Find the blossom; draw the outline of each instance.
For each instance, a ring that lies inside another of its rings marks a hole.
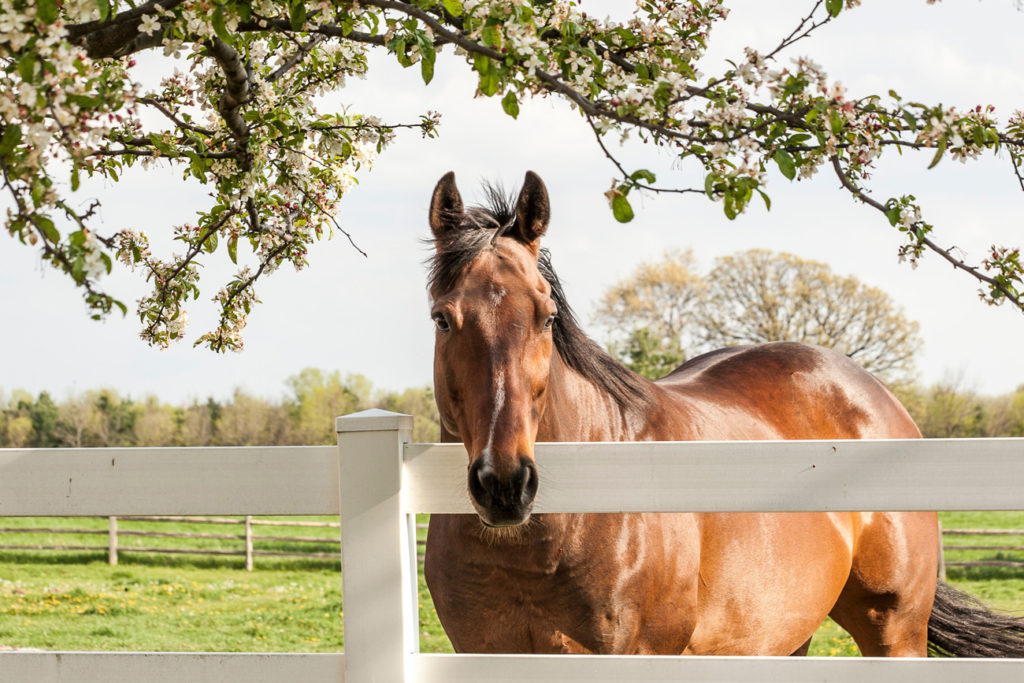
[[[142,17],[139,27],[139,32],[150,35],[154,34],[161,29],[160,21],[152,14],[147,14]]]

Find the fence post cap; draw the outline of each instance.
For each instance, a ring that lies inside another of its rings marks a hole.
[[[336,429],[337,433],[363,431],[390,431],[394,430],[409,431],[413,430],[413,416],[379,409],[370,409],[336,418]]]

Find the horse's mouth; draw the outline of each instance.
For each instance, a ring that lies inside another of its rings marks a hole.
[[[531,518],[531,512],[527,511],[524,516],[517,519],[505,519],[492,521],[479,514],[478,517],[485,528],[493,529],[507,529],[522,526],[528,524]]]
[[[471,498],[474,507],[481,525],[486,529],[511,529],[524,526],[530,522],[533,508],[532,500],[529,504],[521,504],[508,506],[496,505],[485,506]]]

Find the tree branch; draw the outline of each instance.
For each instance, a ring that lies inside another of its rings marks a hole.
[[[955,257],[951,253],[956,247],[945,249],[934,242],[925,235],[916,232],[914,237],[918,242],[943,258],[955,268],[963,271],[971,275],[979,281],[998,291],[1008,300],[1023,311],[1024,303],[1013,291],[997,280],[985,274],[978,269]],[[841,183],[854,197],[885,214],[887,209],[884,205],[867,195],[851,181],[841,166],[838,156],[833,155],[831,159],[832,166]]]
[[[250,101],[250,84],[252,80],[251,68],[245,64],[237,51],[216,36],[205,44],[223,71],[226,81],[225,89],[216,107],[223,118],[235,142],[235,147],[241,169],[246,172],[252,170],[252,159],[248,149],[250,131],[241,114],[241,107]]]

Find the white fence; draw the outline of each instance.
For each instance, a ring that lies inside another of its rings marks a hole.
[[[1024,675],[1024,660],[982,660],[725,657],[431,655],[418,653],[414,513],[472,512],[465,489],[466,456],[462,445],[410,444],[412,418],[378,411],[338,418],[339,447],[263,448],[0,450],[0,516],[169,515],[308,515],[341,514],[345,640],[345,654],[240,654],[25,652],[0,653],[0,681],[55,682],[145,681],[154,683],[220,681],[374,682],[653,681],[964,681],[1020,681]],[[536,505],[537,512],[883,510],[975,510],[1024,508],[1024,439],[959,440],[543,444],[536,447],[541,489]]]

